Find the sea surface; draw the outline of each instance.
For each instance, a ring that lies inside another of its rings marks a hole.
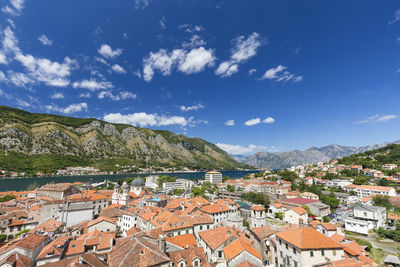
[[[88,182],[95,183],[102,182],[106,179],[113,181],[114,180],[124,179],[128,177],[146,177],[152,175],[163,175],[165,174],[174,177],[193,180],[198,179],[203,179],[205,175],[205,172],[177,172],[175,173],[158,173],[150,174],[152,173],[140,174],[127,174],[105,175],[92,175],[70,176],[43,177],[19,178],[12,178],[0,179],[0,192],[9,191],[23,191],[27,189],[29,185],[35,183],[41,186],[52,182],[57,183],[70,182],[68,183],[77,182]],[[223,176],[227,176],[233,178],[243,178],[246,174],[260,172],[258,171],[221,171]]]

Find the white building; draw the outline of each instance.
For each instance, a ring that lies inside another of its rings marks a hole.
[[[353,208],[353,218],[347,218],[344,220],[345,224],[345,230],[362,234],[368,235],[368,230],[385,226],[386,216],[386,209],[383,207],[370,206],[358,204]]]
[[[125,205],[127,204],[129,199],[130,199],[129,192],[129,187],[125,181],[122,186],[121,191],[119,184],[115,185],[114,190],[112,197],[112,204],[118,204]]]
[[[312,267],[315,266],[325,266],[330,262],[344,259],[344,253],[343,246],[314,229],[308,227],[306,228],[300,228],[293,230],[285,231],[276,233],[274,242],[275,252],[276,250],[275,257],[276,266]]]
[[[354,190],[357,192],[357,195],[360,200],[363,197],[369,197],[372,195],[376,195],[380,194],[381,195],[396,196],[396,192],[394,188],[390,187],[379,186],[371,185],[359,185],[361,186],[356,186]]]
[[[265,208],[262,206],[252,206],[251,209],[250,223],[250,227],[253,228],[265,226],[266,222],[266,215]]]
[[[214,171],[210,171],[205,174],[205,181],[208,182],[215,184],[223,183],[222,182],[222,173]]]
[[[383,170],[392,170],[397,168],[397,165],[395,164],[384,164],[382,167]]]
[[[308,214],[306,210],[304,208],[300,207],[295,207],[295,208],[288,210],[284,212],[284,221],[290,224],[297,224],[304,223],[304,224],[308,223]]]
[[[346,186],[353,183],[351,182],[353,181],[347,180],[343,180],[338,179],[334,180],[330,180],[327,185],[329,187],[334,187],[332,186],[344,188]]]

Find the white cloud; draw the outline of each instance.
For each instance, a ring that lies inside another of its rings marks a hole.
[[[255,119],[251,119],[245,122],[244,124],[247,126],[253,126],[259,124],[261,122],[260,118],[253,118]]]
[[[181,49],[176,49],[169,53],[164,49],[160,49],[159,51],[154,53],[150,51],[150,55],[143,60],[144,69],[143,67],[143,76],[145,81],[151,81],[153,77],[156,70],[160,71],[164,76],[170,75],[172,70],[173,65],[174,65],[184,57],[185,52]]]
[[[122,100],[131,99],[136,99],[137,97],[137,95],[127,91],[123,91],[118,94],[114,95],[111,91],[103,91],[99,93],[98,96],[99,99],[103,99],[103,98],[107,97],[113,100],[114,101],[118,101],[122,99]]]
[[[0,64],[7,64],[7,60],[5,54],[3,54],[0,50]]]
[[[98,53],[102,55],[103,57],[108,58],[114,58],[122,54],[123,49],[118,48],[114,50],[108,45],[106,44],[102,44],[101,48],[98,51]]]
[[[48,112],[53,111],[54,111],[66,114],[70,114],[80,112],[84,110],[87,111],[88,107],[87,103],[83,102],[81,103],[72,104],[64,108],[59,107],[56,105],[45,105],[44,107]]]
[[[400,9],[396,11],[392,20],[388,22],[390,23],[387,24],[391,25],[399,21],[400,19]]]
[[[199,32],[204,31],[204,27],[200,25],[184,24],[177,26],[177,29],[185,31],[189,33]]]
[[[79,98],[90,98],[91,97],[91,93],[87,92],[85,93],[83,93],[79,94]]]
[[[246,147],[238,145],[235,145],[220,143],[215,144],[220,148],[228,153],[228,154],[235,155],[249,154],[253,153],[257,151],[264,151],[268,148],[264,146],[259,146],[251,144]]]
[[[24,0],[10,0],[10,5],[7,5],[2,8],[2,11],[10,15],[16,16],[20,15],[23,8],[24,2]]]
[[[51,46],[53,41],[49,39],[48,38],[46,35],[42,34],[42,35],[38,37],[38,39],[43,45],[47,46]]]
[[[231,51],[231,55],[230,59],[222,62],[219,66],[215,72],[215,74],[224,77],[228,77],[239,71],[238,70],[238,64],[242,63],[253,57],[257,54],[257,49],[264,44],[260,36],[256,31],[247,37],[243,36],[238,37],[233,40],[234,46]]]
[[[163,16],[159,22],[161,29],[165,30],[167,28],[166,25],[166,18]]]
[[[202,71],[208,66],[213,66],[215,59],[214,53],[212,49],[208,49],[208,50],[203,47],[199,47],[201,48],[194,49],[187,53],[185,58],[181,64],[179,66],[179,70],[184,73],[187,74],[197,73]]]
[[[263,122],[264,123],[269,124],[273,124],[275,121],[275,119],[271,117],[268,117],[264,119]]]
[[[200,109],[202,109],[205,107],[201,104],[197,104],[197,105],[190,106],[186,106],[182,105],[180,108],[180,110],[184,112],[191,111],[196,111]]]
[[[125,100],[128,99],[137,99],[137,95],[133,93],[127,91],[124,91],[120,92],[120,95],[121,99]]]
[[[30,107],[31,105],[26,101],[19,98],[15,99],[17,100],[17,105],[23,107]]]
[[[194,48],[196,47],[200,47],[206,45],[206,42],[198,35],[194,34],[188,42],[183,42],[182,47],[186,49]]]
[[[121,66],[117,64],[115,64],[112,66],[112,70],[117,73],[121,74],[125,74],[126,72],[126,70]]]
[[[28,84],[32,84],[36,81],[33,80],[23,73],[19,73],[11,71],[7,72],[8,78],[4,79],[8,82],[12,82],[11,83],[18,87],[22,87],[26,88]]]
[[[360,121],[354,122],[354,124],[360,124],[373,123],[386,122],[397,118],[399,116],[395,115],[381,115],[377,114],[372,116],[371,116],[365,119]]]
[[[150,0],[134,0],[135,2],[135,9],[142,9],[146,8],[149,4]]]
[[[150,114],[143,112],[139,112],[125,115],[118,113],[111,113],[104,116],[103,119],[108,122],[115,123],[119,123],[130,124],[134,126],[146,127],[149,126],[166,126],[173,125],[186,126],[191,122],[184,117],[178,116],[170,116],[154,114]]]
[[[16,54],[21,52],[20,51],[18,44],[18,41],[14,33],[8,25],[3,32],[4,37],[2,41],[2,43],[3,51],[6,53],[12,53]]]
[[[234,126],[235,125],[235,121],[233,120],[229,120],[224,123],[226,126]]]
[[[15,58],[18,61],[26,68],[30,77],[37,81],[42,82],[50,86],[63,87],[69,85],[68,76],[71,74],[71,70],[77,67],[77,61],[71,59],[67,57],[64,59],[63,63],[53,62],[47,59],[43,58],[36,58],[31,55],[23,55],[22,53],[16,55]]]
[[[64,97],[64,95],[62,93],[58,92],[51,95],[52,100],[53,99],[63,99]]]
[[[82,80],[78,82],[75,82],[71,85],[75,88],[80,88],[87,89],[91,91],[93,91],[105,89],[109,89],[114,87],[111,82],[105,81],[98,81],[94,79],[89,79],[91,80]]]
[[[250,69],[249,71],[249,75],[252,75],[257,72],[257,70],[253,68],[254,69]]]
[[[215,72],[215,74],[216,74],[222,77],[228,77],[238,72],[238,64],[230,64],[230,62],[226,61],[225,61],[220,64]]]
[[[273,68],[267,70],[261,78],[261,80],[265,79],[274,80],[278,82],[282,82],[281,81],[285,82],[290,81],[299,82],[303,80],[303,76],[296,76],[288,71],[286,66],[278,65],[277,67]]]

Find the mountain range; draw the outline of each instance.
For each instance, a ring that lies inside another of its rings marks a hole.
[[[213,144],[199,138],[190,138],[180,134],[175,134],[169,131],[147,129],[124,124],[114,124],[91,118],[83,119],[47,114],[33,113],[5,106],[0,106],[0,169],[17,168],[21,170],[48,171],[73,165],[77,166],[86,165],[96,165],[101,169],[106,169],[107,164],[111,166],[125,164],[144,168],[181,167],[209,169],[233,169],[249,167],[234,160],[230,155]]]
[[[350,155],[380,148],[392,143],[396,144],[400,144],[400,140],[392,142],[386,142],[373,145],[358,147],[348,146],[344,146],[333,144],[321,147],[312,147],[304,151],[296,150],[285,152],[258,152],[250,156],[243,156],[235,157],[237,160],[243,163],[260,168],[277,169],[287,168],[291,166],[309,163],[313,163],[329,161],[331,159],[344,157]]]

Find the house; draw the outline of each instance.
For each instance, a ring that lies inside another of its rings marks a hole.
[[[331,237],[336,234],[337,234],[337,229],[333,224],[329,223],[318,223],[317,226],[316,230],[329,237]]]
[[[47,237],[35,234],[31,234],[24,238],[20,239],[14,240],[6,244],[0,248],[0,262],[8,258],[13,255],[21,255],[30,259],[34,263],[37,256],[45,245],[46,245]]]
[[[337,179],[333,180],[330,180],[327,185],[329,187],[338,187],[343,188],[348,185],[352,184],[352,181],[348,180]]]
[[[267,214],[267,217],[274,218],[276,213],[284,213],[286,209],[284,205],[278,202],[273,203],[275,204],[269,206]]]
[[[87,231],[90,232],[97,230],[101,232],[105,232],[116,231],[117,229],[117,225],[115,219],[111,219],[111,218],[101,216],[96,219],[89,222],[86,227],[87,227]]]
[[[330,206],[321,202],[313,202],[306,205],[307,206],[309,207],[312,214],[316,215],[316,216],[321,218],[330,214]]]
[[[299,197],[302,198],[310,199],[315,200],[319,200],[318,194],[317,196],[316,194],[309,192],[302,192],[304,193],[300,193]]]
[[[42,249],[37,257],[37,266],[44,265],[46,265],[50,263],[59,261],[66,249],[70,240],[72,239],[72,237],[62,236],[60,236],[48,244]]]
[[[323,266],[332,261],[341,260],[345,258],[344,253],[343,246],[335,241],[310,227],[296,229],[275,233],[274,250],[276,251],[275,260],[278,266],[310,267],[315,266]]]
[[[55,220],[62,223],[68,227],[75,225],[84,220],[88,220],[91,221],[93,217],[93,202],[89,199],[70,199],[68,200],[64,199],[60,200],[50,201],[43,205],[40,212],[39,222],[40,224],[51,219]]]
[[[37,197],[47,197],[55,199],[63,199],[71,195],[77,194],[79,191],[73,184],[67,183],[59,183],[55,184],[47,184],[37,189]]]
[[[345,230],[365,235],[368,235],[368,231],[375,228],[383,227],[385,223],[386,219],[386,209],[383,207],[369,206],[361,204],[358,204],[353,207],[353,218],[348,217],[343,220],[345,224]]]
[[[255,206],[252,206],[251,208],[250,227],[261,227],[265,225],[266,221],[266,216],[265,209],[263,206],[259,205]]]
[[[306,210],[304,208],[300,207],[296,207],[292,209],[290,209],[284,212],[284,221],[290,224],[307,224],[308,222],[308,214]]]
[[[169,259],[171,263],[170,267],[171,266],[184,267],[211,267],[212,265],[207,262],[206,259],[203,249],[199,247],[192,247],[194,248],[189,248],[172,252],[169,253]]]
[[[273,255],[272,246],[270,243],[270,236],[277,232],[278,231],[270,227],[272,226],[267,225],[266,226],[254,228],[250,228],[248,232],[249,236],[249,238],[252,242],[252,243],[262,257],[264,266],[268,266],[273,263]]]
[[[206,257],[207,261],[216,264],[221,264],[225,263],[225,259],[223,249],[235,240],[241,238],[245,238],[244,234],[240,230],[236,228],[224,226],[200,232],[199,234],[198,243],[204,250]]]
[[[392,170],[397,168],[397,165],[395,164],[384,164],[382,167],[383,170]]]
[[[170,267],[170,260],[166,252],[166,248],[165,239],[161,236],[157,239],[148,238],[144,236],[138,234],[123,238],[115,245],[111,251],[108,256],[108,263],[110,267],[145,267],[149,266],[166,267]]]
[[[182,235],[175,236],[169,237],[165,237],[166,245],[166,251],[169,252],[178,251],[183,250],[189,248],[193,248],[197,247],[197,243],[196,238],[193,234],[184,234]]]
[[[250,240],[244,238],[240,238],[235,240],[229,244],[223,249],[223,253],[225,258],[226,266],[229,267],[234,267],[245,261],[246,261],[257,266],[262,266],[263,262],[261,257],[259,253],[255,248],[251,246]]]

